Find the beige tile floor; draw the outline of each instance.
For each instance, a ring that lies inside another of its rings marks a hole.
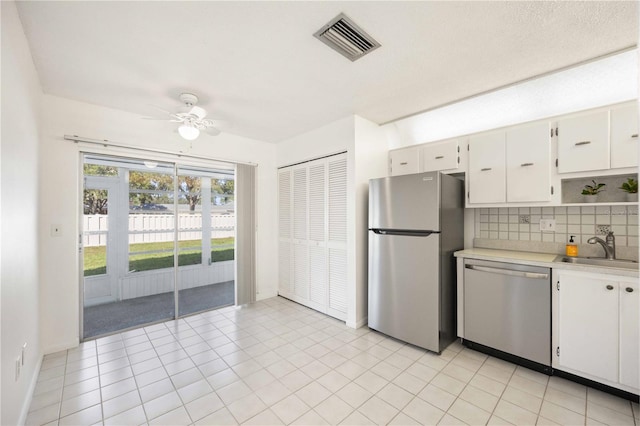
[[[458,425],[463,424],[572,425],[585,424],[640,425],[640,411],[637,404],[555,377],[549,377],[469,349],[455,342],[439,356],[400,342],[364,328],[353,330],[336,320],[279,297],[262,301],[242,309],[226,308],[86,342],[77,348],[49,355],[44,359],[26,424],[91,425],[95,424],[116,425],[162,424],[167,425],[239,424],[256,425],[298,424],[303,425],[336,424],[354,425],[391,424],[395,425],[430,424]]]

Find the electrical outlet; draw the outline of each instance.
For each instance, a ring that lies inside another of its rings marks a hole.
[[[609,233],[611,229],[610,225],[596,225],[596,235],[605,235]]]
[[[555,219],[540,219],[540,230],[543,232],[555,232],[555,226],[556,224]]]

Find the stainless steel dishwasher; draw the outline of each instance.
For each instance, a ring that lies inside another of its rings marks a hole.
[[[464,340],[476,344],[540,364],[537,369],[548,372],[551,364],[551,292],[549,268],[471,259],[466,259],[464,263]]]

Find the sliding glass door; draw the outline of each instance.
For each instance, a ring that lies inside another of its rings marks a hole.
[[[84,155],[83,264],[83,338],[91,338],[146,324],[233,304],[235,291],[234,241],[235,237],[235,213],[233,205],[234,169],[187,168],[176,164],[127,158]]]
[[[218,173],[214,171],[183,167],[178,170],[178,218],[179,259],[179,314],[184,315],[233,304],[235,295],[234,280],[235,273],[234,252],[235,230],[235,212],[233,200],[234,180],[232,175]]]

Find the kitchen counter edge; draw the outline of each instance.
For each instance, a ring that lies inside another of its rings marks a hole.
[[[610,267],[589,265],[554,262],[558,254],[502,250],[477,248],[466,249],[454,252],[454,256],[460,258],[471,258],[475,259],[509,263],[515,263],[525,265],[547,267],[557,269],[609,274],[619,276],[634,277],[639,278],[640,274],[638,270],[633,270]]]

